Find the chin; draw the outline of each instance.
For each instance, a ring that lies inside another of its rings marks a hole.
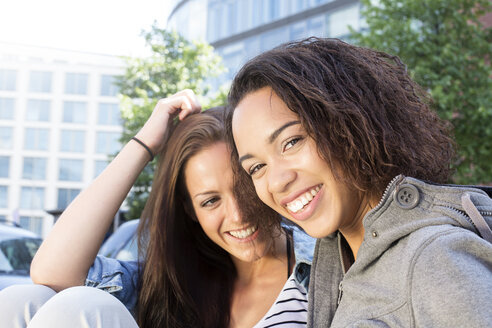
[[[308,235],[314,238],[315,238],[319,239],[324,238],[332,234],[336,231],[336,229],[332,231],[331,229],[322,229],[319,227],[305,227],[305,228],[301,226]]]

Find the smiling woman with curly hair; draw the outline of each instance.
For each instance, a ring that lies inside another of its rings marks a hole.
[[[482,327],[491,325],[492,283],[492,234],[490,228],[492,217],[492,201],[485,191],[476,188],[437,184],[447,182],[454,153],[448,126],[429,107],[430,98],[408,75],[405,67],[398,58],[384,53],[351,45],[336,39],[310,39],[286,44],[258,56],[246,63],[234,79],[229,96],[230,107],[227,122],[236,175],[236,188],[255,191],[261,200],[283,216],[302,227],[308,234],[319,239],[315,251],[309,293],[308,327],[398,326],[445,327],[453,326]]]

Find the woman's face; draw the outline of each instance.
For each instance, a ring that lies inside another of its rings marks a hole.
[[[322,238],[338,230],[360,229],[361,223],[358,218],[363,210],[360,196],[344,184],[335,179],[329,166],[318,154],[315,140],[309,137],[299,121],[299,117],[274,93],[269,86],[247,94],[235,109],[232,124],[233,134],[242,167],[252,178],[259,198],[278,213],[299,225],[312,237]]]
[[[188,160],[184,170],[186,186],[198,221],[205,233],[211,240],[229,253],[232,257],[241,261],[250,262],[254,261],[265,255],[268,247],[266,240],[257,226],[243,222],[236,200],[233,194],[233,175],[230,163],[230,152],[224,142],[218,142],[204,149]]]

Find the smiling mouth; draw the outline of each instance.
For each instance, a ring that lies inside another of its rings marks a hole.
[[[258,227],[256,226],[252,227],[249,227],[245,229],[231,231],[227,232],[234,237],[240,239],[245,239],[251,236],[256,231]]]
[[[287,209],[291,212],[293,213],[297,213],[303,210],[314,198],[317,194],[321,188],[322,184],[316,186],[304,193],[294,200],[286,204]]]

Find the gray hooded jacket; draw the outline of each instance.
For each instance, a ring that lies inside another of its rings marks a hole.
[[[309,292],[308,327],[492,327],[492,243],[488,241],[492,224],[492,200],[484,191],[467,187],[432,185],[413,178],[398,176],[390,183],[379,204],[365,216],[363,223],[365,230],[364,240],[358,252],[357,259],[350,267],[350,249],[341,235],[337,233],[317,241],[311,271]]]

